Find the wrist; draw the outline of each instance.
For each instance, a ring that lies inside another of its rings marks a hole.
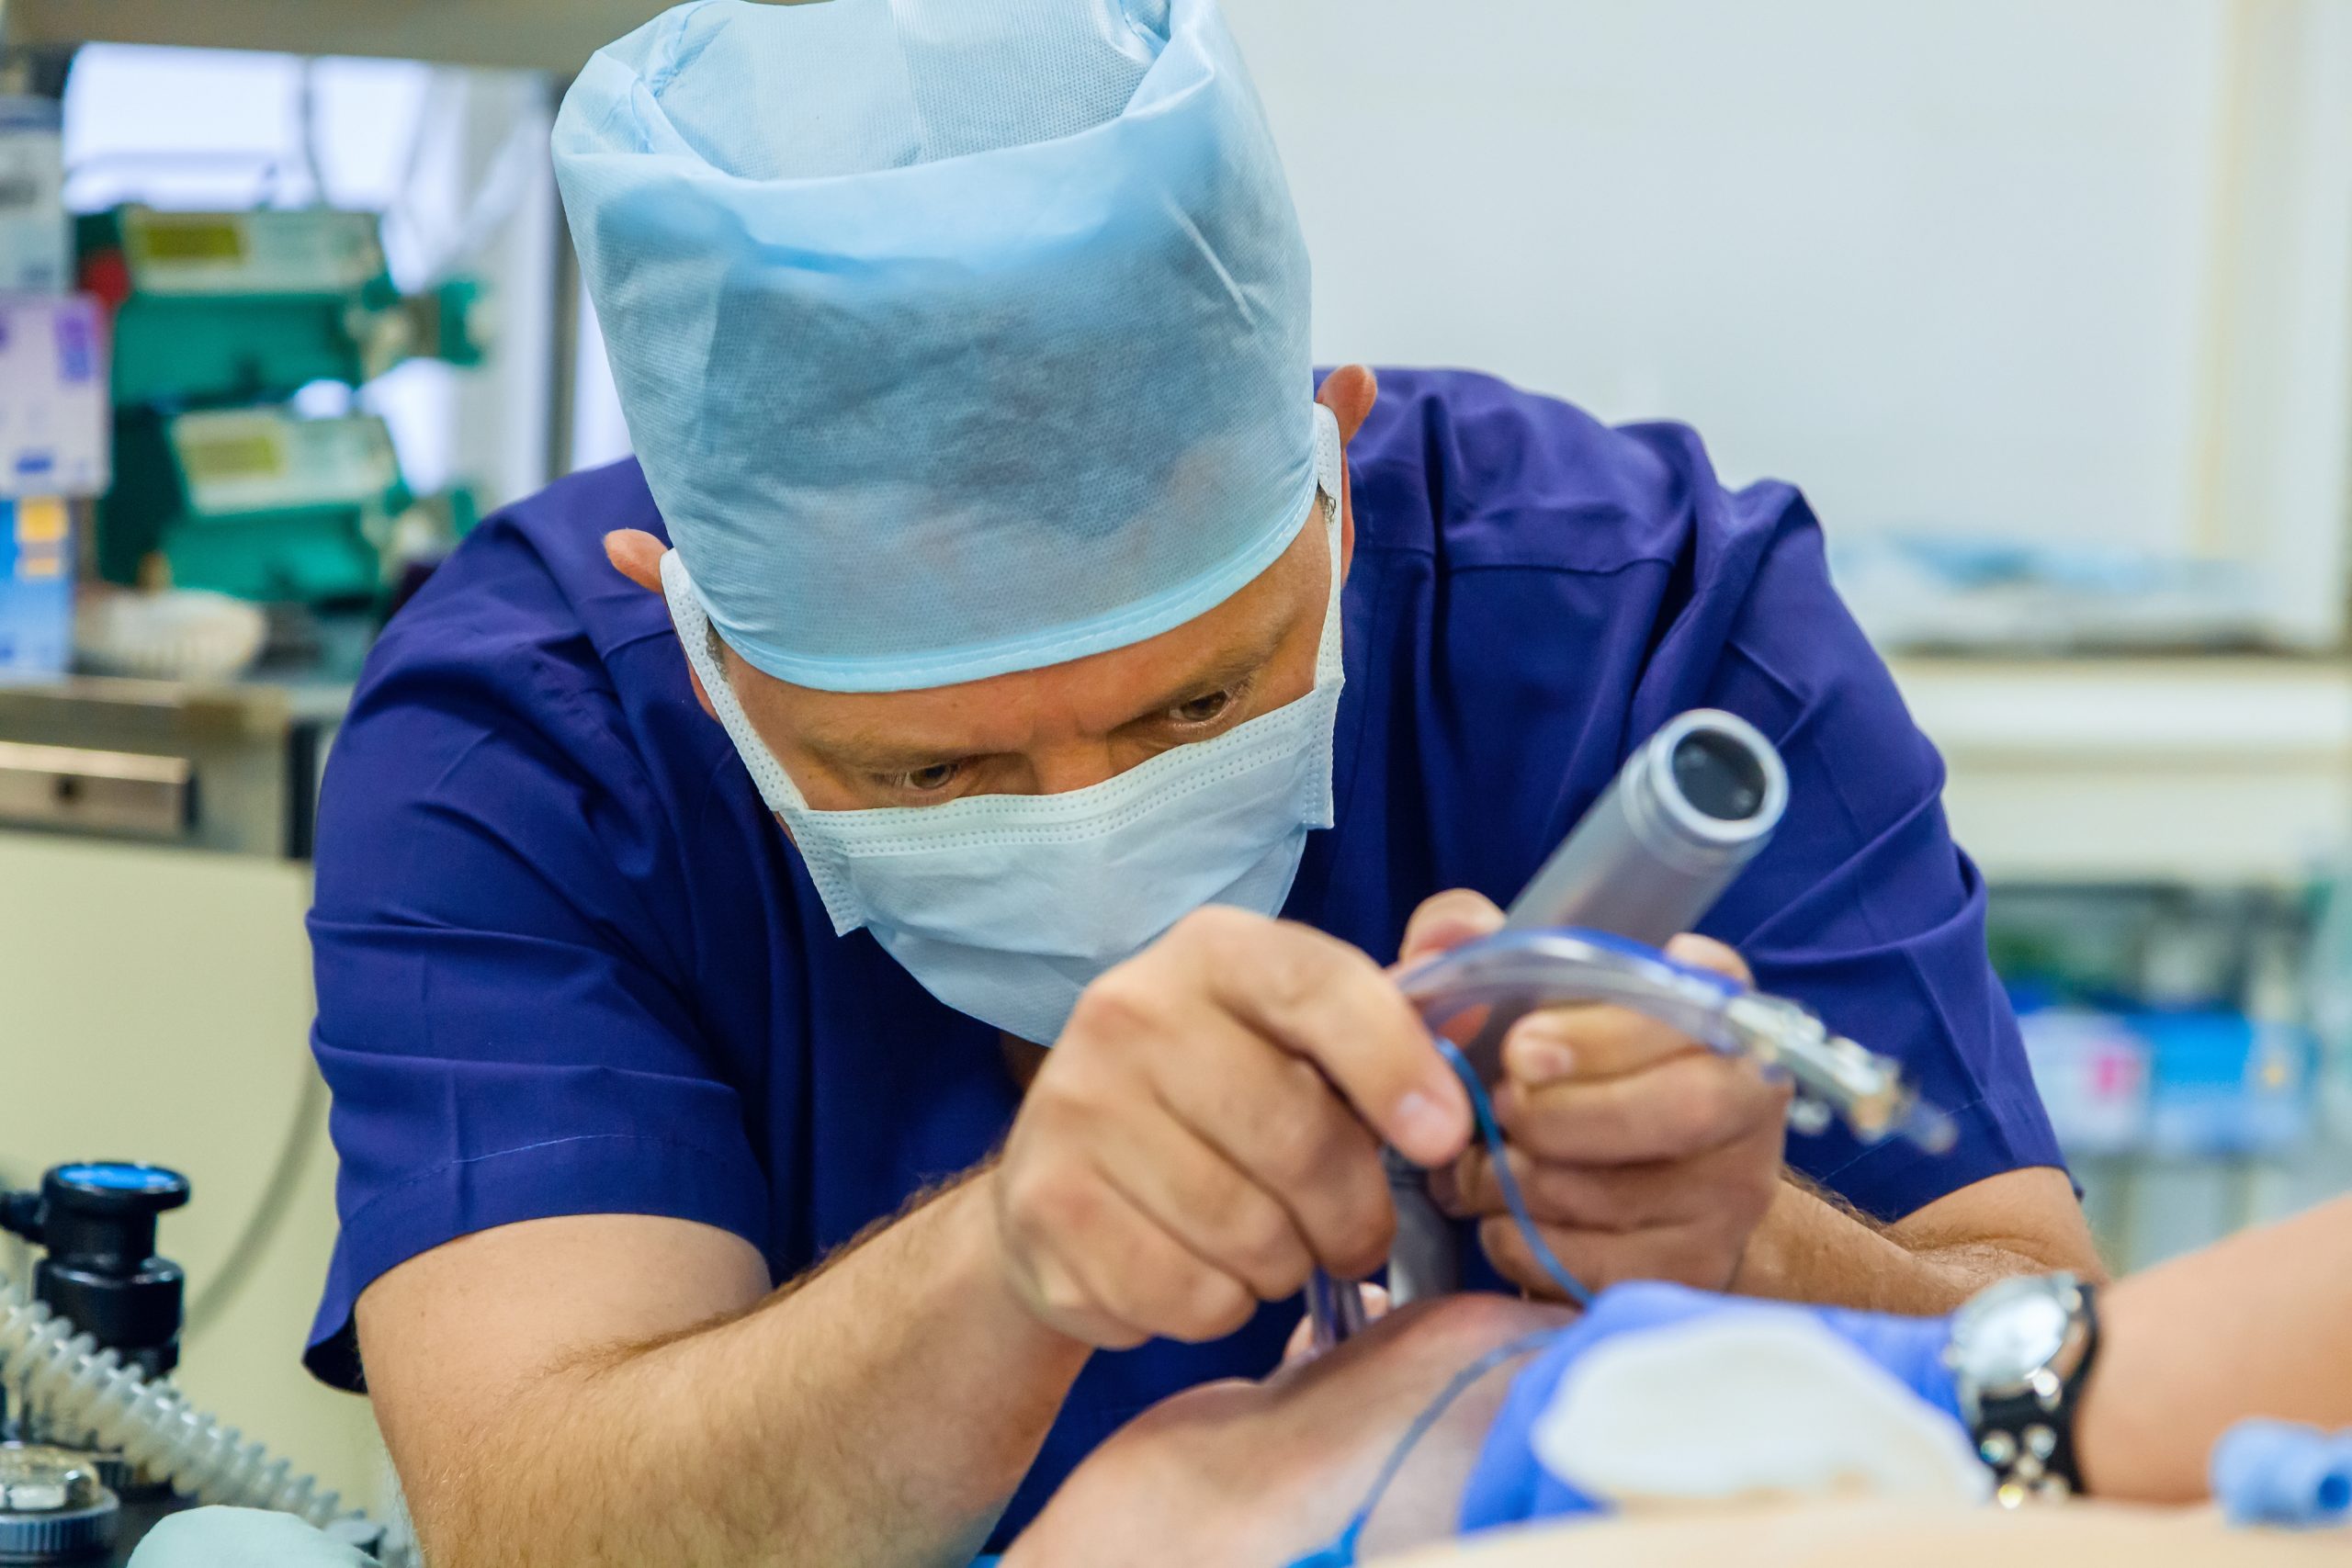
[[[1829,1215],[1825,1206],[1796,1183],[1784,1178],[1743,1247],[1725,1292],[1762,1299],[1802,1302],[1815,1298],[1819,1292],[1804,1290],[1804,1274],[1820,1272],[1804,1267],[1801,1259],[1819,1254],[1818,1221]]]
[[[942,1199],[941,1205],[954,1204],[953,1212],[940,1216],[950,1233],[942,1272],[955,1281],[954,1289],[1012,1343],[1045,1357],[1082,1364],[1094,1347],[1055,1328],[1035,1309],[1022,1284],[1020,1264],[1005,1242],[997,1201],[998,1168],[991,1164]]]

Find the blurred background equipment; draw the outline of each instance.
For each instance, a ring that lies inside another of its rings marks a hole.
[[[187,1204],[191,1192],[187,1178],[164,1168],[117,1161],[78,1161],[51,1168],[37,1190],[0,1193],[0,1227],[44,1250],[32,1273],[33,1297],[153,1379],[166,1376],[178,1362],[185,1278],[178,1266],[155,1254],[159,1216]],[[35,1420],[34,1413],[19,1406],[12,1417],[21,1426]],[[47,1441],[78,1435],[48,1430],[36,1435]]]
[[[374,213],[322,208],[179,213],[131,204],[85,217],[78,225],[80,281],[113,312],[111,380],[118,474],[98,511],[96,554],[98,575],[119,585],[163,581],[257,600],[305,605],[368,605],[396,576],[406,553],[446,549],[458,527],[398,529],[415,503],[385,420],[367,411],[305,416],[290,400],[313,384],[354,391],[405,362],[424,357],[470,368],[485,359],[479,282],[457,276],[404,297],[391,282]],[[442,518],[470,523],[472,500],[462,489],[441,502]]]
[[[77,535],[92,499],[108,487],[109,465],[101,313],[96,300],[57,293],[0,294],[0,676],[62,674],[71,662]]]
[[[51,1445],[16,1443],[0,1448],[0,1562],[13,1564],[87,1563],[111,1551],[120,1540],[121,1506],[119,1495],[107,1486],[95,1460],[85,1452]]]
[[[171,1384],[183,1320],[183,1271],[155,1251],[159,1216],[189,1201],[187,1179],[164,1167],[123,1161],[77,1161],[48,1170],[38,1191],[0,1192],[0,1227],[41,1249],[28,1303],[0,1302],[0,1562],[26,1564],[123,1562],[151,1524],[166,1513],[204,1503],[286,1512],[368,1548],[389,1565],[411,1561],[405,1541],[388,1551],[383,1532],[318,1488],[315,1478],[192,1405]]]
[[[1993,959],[2010,987],[2033,1068],[2103,1247],[2115,1262],[2143,1266],[2352,1186],[2352,919],[2340,889],[2352,869],[2352,688],[2336,659],[1942,657],[1898,658],[1894,667],[1917,719],[1945,754],[1954,828],[1987,878]]]
[[[255,1441],[316,1469],[322,1484],[373,1510],[387,1501],[381,1448],[366,1404],[313,1384],[298,1361],[335,1229],[324,1093],[307,1052],[311,826],[321,762],[381,620],[485,508],[522,496],[569,466],[571,317],[545,143],[559,74],[659,6],[591,18],[594,6],[517,7],[28,6],[0,3],[0,987],[12,1088],[0,1100],[0,1188],[29,1189],[92,1147],[138,1150],[189,1174],[201,1200],[168,1218],[166,1252],[185,1268],[185,1316],[167,1387],[193,1409],[218,1409],[249,1436],[208,1427],[209,1465],[275,1486],[243,1458]],[[260,50],[303,43],[327,54],[377,25],[380,59],[307,58]],[[0,1275],[30,1292],[39,1251],[0,1234]],[[0,1546],[59,1524],[50,1508],[40,1520],[0,1519]],[[0,1288],[1,1314],[49,1310]],[[494,34],[548,52],[502,57]],[[90,1483],[57,1477],[65,1504]]]
[[[1267,105],[1317,262],[1317,348],[1323,360],[1472,365],[1622,420],[1688,421],[1734,482],[1781,476],[1804,485],[1845,588],[1950,769],[1949,811],[1988,886],[1996,960],[2018,998],[2029,1050],[2112,1261],[2135,1267],[2352,1183],[2352,12],[2347,0],[1499,0],[1431,14],[1410,0],[1225,0]],[[13,1077],[0,1103],[0,1185],[24,1187],[100,1142],[188,1172],[204,1199],[169,1221],[189,1297],[179,1383],[371,1506],[381,1496],[365,1405],[311,1386],[294,1363],[334,1233],[322,1092],[305,1053],[310,824],[319,764],[380,620],[471,521],[579,465],[623,457],[628,441],[552,197],[546,137],[553,101],[589,51],[662,9],[659,0],[0,0],[0,987]]]
[[[70,246],[62,197],[62,107],[53,99],[27,94],[0,93],[0,294],[53,295],[63,291],[70,283]]]

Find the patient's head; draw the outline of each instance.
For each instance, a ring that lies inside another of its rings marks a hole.
[[[1407,1428],[1456,1374],[1480,1356],[1534,1329],[1572,1320],[1566,1309],[1490,1295],[1461,1295],[1397,1310],[1345,1345],[1312,1361],[1285,1367],[1262,1382],[1230,1382],[1204,1385],[1164,1401],[1118,1432],[1081,1465],[1005,1558],[1007,1568],[1132,1568],[1208,1562],[1274,1568],[1327,1542],[1344,1528]],[[1393,1550],[1447,1535],[1479,1446],[1514,1369],[1505,1366],[1465,1393],[1429,1431],[1385,1495],[1364,1541],[1368,1550]]]

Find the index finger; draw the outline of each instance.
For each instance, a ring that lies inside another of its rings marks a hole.
[[[1577,1002],[1537,1010],[1514,1022],[1505,1037],[1501,1060],[1506,1078],[1532,1087],[1572,1080],[1584,1082],[1606,1080],[1653,1068],[1669,1057],[1705,1048],[1669,1025],[1625,1006]]]
[[[1483,895],[1466,887],[1442,891],[1420,902],[1409,919],[1401,941],[1398,959],[1386,972],[1397,976],[1422,961],[1502,930],[1506,919],[1505,911]],[[1491,1009],[1480,1004],[1446,1020],[1440,1032],[1457,1045],[1467,1046],[1485,1026]]]
[[[1650,1068],[1675,1055],[1703,1047],[1672,1027],[1630,1007],[1584,1001],[1533,1010],[1513,1023],[1503,1043],[1502,1066],[1509,1078],[1532,1086],[1563,1079],[1602,1080]],[[1751,974],[1738,952],[1709,938],[1685,933],[1667,944],[1666,954],[1683,964],[1718,974],[1744,987],[1751,983]]]
[[[1505,912],[1489,898],[1471,889],[1454,888],[1440,892],[1420,902],[1408,920],[1400,943],[1398,968],[1501,930],[1506,920]]]
[[[1430,1168],[1453,1159],[1468,1144],[1473,1123],[1466,1093],[1402,993],[1368,956],[1345,942],[1294,922],[1272,923],[1214,908],[1187,918],[1170,936],[1204,978],[1215,1003],[1254,1032],[1315,1065],[1379,1135],[1416,1163]]]

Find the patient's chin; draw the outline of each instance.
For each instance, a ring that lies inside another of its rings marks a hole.
[[[1113,1435],[1078,1468],[1004,1557],[1005,1568],[1151,1568],[1180,1563],[1245,1563],[1258,1560],[1267,1508],[1301,1493],[1299,1472],[1312,1461],[1280,1433],[1282,1395],[1269,1384],[1233,1380],[1200,1385],[1161,1401]]]
[[[1568,1321],[1566,1310],[1492,1295],[1464,1295],[1398,1309],[1345,1345],[1311,1360],[1283,1367],[1262,1382],[1232,1381],[1203,1385],[1164,1400],[1121,1429],[1080,1467],[1007,1555],[1005,1568],[1159,1568],[1213,1562],[1231,1568],[1281,1564],[1321,1544],[1342,1529],[1404,1428],[1460,1369],[1489,1349],[1532,1330]]]

